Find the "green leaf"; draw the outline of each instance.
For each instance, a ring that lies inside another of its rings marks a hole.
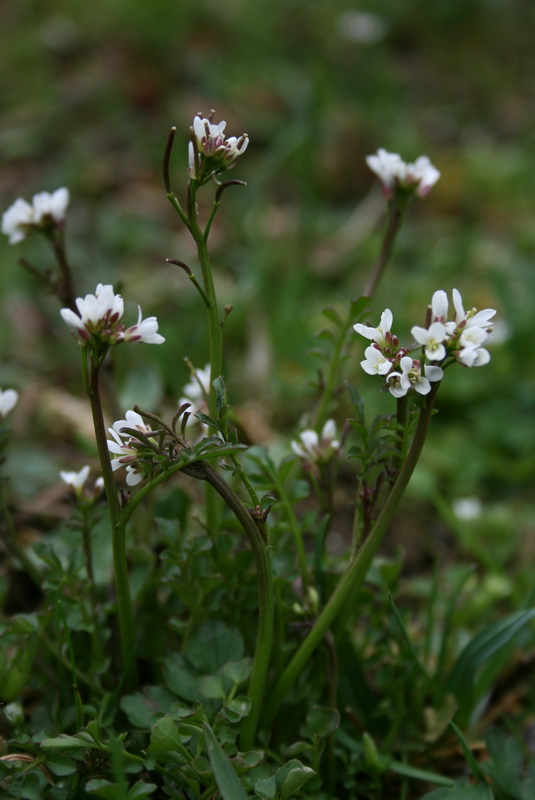
[[[85,786],[85,791],[91,794],[106,798],[106,800],[124,800],[124,787],[102,779],[91,779]]]
[[[425,668],[418,657],[401,616],[394,601],[390,592],[388,592],[388,598],[390,606],[402,635],[403,639],[405,643],[407,652],[413,664],[416,668],[423,676],[428,677],[427,672]]]
[[[340,329],[344,328],[344,324],[340,316],[336,310],[331,307],[327,307],[329,308],[322,309],[321,312],[323,316],[334,324]]]
[[[416,768],[402,762],[394,761],[390,761],[388,768],[389,770],[397,774],[414,779],[423,781],[441,786],[451,787],[455,784],[452,779],[430,771]]]
[[[67,776],[73,774],[77,771],[77,765],[75,761],[66,755],[59,752],[52,751],[51,753],[47,754],[46,763],[47,768],[53,773],[58,776]]]
[[[476,635],[461,653],[447,683],[448,690],[456,696],[460,708],[464,712],[463,719],[468,718],[476,699],[474,691],[477,669],[489,658],[508,644],[525,624],[535,616],[535,608],[527,611],[519,611],[493,623]]]
[[[458,738],[465,757],[475,778],[480,782],[484,782],[485,779],[477,761],[474,756],[469,745],[460,729],[451,721],[450,725],[454,731]]]
[[[495,800],[492,790],[488,784],[480,783],[475,785],[471,784],[465,779],[463,779],[450,788],[439,789],[425,795],[421,800]]]
[[[222,715],[231,722],[236,723],[244,717],[249,715],[251,708],[251,701],[246,697],[236,697],[228,702],[221,710]]]
[[[176,699],[175,695],[165,689],[153,686],[149,686],[144,689],[143,693],[138,693],[126,696],[121,699],[120,706],[127,716],[130,722],[137,728],[149,729],[155,721],[155,716],[163,714]]]
[[[295,759],[288,762],[277,770],[276,775],[276,783],[280,793],[281,800],[286,800],[299,791],[304,784],[317,773],[314,770],[305,766],[298,760]]]
[[[247,657],[237,661],[231,661],[224,664],[221,670],[222,674],[230,680],[231,680],[235,687],[246,681],[250,675],[252,667],[252,658]]]
[[[224,412],[228,409],[227,400],[227,390],[222,376],[218,376],[213,382],[213,385],[216,392],[216,408],[218,413],[218,417],[220,418],[225,415],[222,411]]]
[[[187,658],[199,672],[212,673],[224,666],[227,662],[239,660],[244,656],[244,644],[242,635],[238,629],[229,627],[221,621],[210,621],[194,631],[189,641],[186,652]]]
[[[41,772],[33,772],[14,779],[8,785],[8,792],[10,797],[13,797],[17,800],[42,800],[44,793],[44,786],[45,782]]]
[[[57,737],[44,739],[41,743],[41,747],[48,749],[86,749],[90,748],[95,749],[103,749],[87,734],[82,732],[74,736],[63,734],[59,734]]]
[[[220,675],[210,675],[200,678],[198,686],[201,693],[205,698],[214,699],[224,699],[226,695],[225,688],[223,684],[223,677]]]
[[[184,658],[181,654],[173,654],[164,659],[163,665],[163,671],[164,679],[169,689],[179,697],[187,701],[192,702],[200,698],[198,687],[198,678],[187,665]]]
[[[165,716],[156,721],[151,731],[150,738],[150,744],[148,750],[150,753],[173,752],[182,752],[184,748],[176,721],[169,716]]]
[[[522,779],[523,755],[519,743],[511,736],[507,736],[501,731],[491,728],[486,737],[488,749],[491,761],[482,764],[482,771],[491,778],[498,788],[516,798],[533,797],[533,791],[529,794],[523,794]]]
[[[356,300],[352,300],[350,306],[351,304],[351,310],[352,318],[356,320],[368,307],[370,302],[370,298],[366,296],[361,296]]]
[[[204,722],[204,731],[205,739],[208,755],[218,787],[222,795],[223,800],[247,800],[247,796],[230,760],[219,743],[214,733],[209,724]]]
[[[147,797],[154,793],[154,791],[159,787],[155,784],[147,783],[143,781],[139,781],[132,786],[128,793],[129,800],[143,800]]]
[[[340,720],[339,710],[327,708],[314,707],[308,714],[306,718],[306,724],[312,731],[316,735],[321,738],[326,737],[339,728]]]
[[[2,666],[3,667],[0,673],[0,699],[6,702],[10,702],[18,696],[24,687],[28,679],[37,650],[39,640],[35,633],[20,641],[25,643],[19,647],[15,652],[14,656],[8,659]]]
[[[256,795],[263,800],[273,800],[275,797],[277,787],[275,774],[268,778],[259,779],[254,786],[254,790]]]

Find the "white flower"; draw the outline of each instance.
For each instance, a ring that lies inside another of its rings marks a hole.
[[[465,366],[470,367],[485,366],[490,360],[490,353],[485,348],[472,345],[463,348],[457,356],[458,361]]]
[[[83,298],[76,298],[76,305],[79,312],[79,316],[69,308],[64,308],[59,311],[67,325],[73,329],[85,343],[94,334],[103,333],[106,328],[113,330],[124,314],[124,305],[122,297],[114,293],[113,286],[109,285],[97,284],[95,294],[88,294]]]
[[[80,493],[89,475],[90,469],[89,465],[85,465],[79,472],[60,471],[59,475],[64,482],[69,486],[71,486],[76,494]]]
[[[142,320],[142,309],[138,306],[138,320],[136,324],[126,329],[120,322],[124,313],[124,303],[121,296],[114,293],[113,286],[98,284],[95,293],[86,295],[85,298],[76,298],[76,305],[80,315],[68,308],[61,309],[60,314],[67,325],[73,329],[81,343],[85,344],[94,337],[106,345],[116,344],[122,342],[138,341],[155,344],[162,344],[166,339],[157,333],[158,325],[156,317],[152,317]]]
[[[194,403],[199,400],[204,399],[210,392],[211,367],[210,364],[206,364],[204,369],[195,369],[193,375],[192,380],[185,385],[183,389],[183,393],[187,401],[191,401]]]
[[[489,337],[489,333],[484,328],[477,326],[468,326],[462,330],[459,342],[462,347],[473,346],[477,347],[484,343]]]
[[[2,233],[9,237],[9,244],[15,244],[23,240],[26,236],[29,230],[27,226],[33,225],[34,215],[33,208],[28,202],[19,197],[4,213],[2,219]]]
[[[69,191],[65,188],[61,188],[52,193],[42,192],[34,195],[32,204],[21,198],[17,199],[2,216],[2,232],[9,237],[9,244],[15,244],[23,240],[33,228],[46,227],[52,221],[56,224],[62,223],[64,219],[69,200]]]
[[[443,370],[438,367],[424,367],[424,374],[422,375],[420,364],[417,360],[413,360],[410,356],[403,356],[400,361],[401,373],[397,372],[390,373],[386,378],[389,390],[392,395],[397,398],[404,397],[412,387],[418,393],[424,395],[429,393],[431,389],[430,381],[433,382],[441,380],[443,376]]]
[[[41,224],[47,216],[60,224],[65,218],[66,210],[69,203],[69,192],[65,187],[57,189],[54,193],[42,192],[33,196],[34,224]]]
[[[188,172],[191,178],[198,179],[207,178],[213,173],[232,168],[247,148],[249,141],[247,134],[243,134],[240,138],[234,137],[225,138],[224,132],[226,125],[225,120],[215,125],[213,121],[214,112],[212,111],[208,118],[204,118],[201,114],[196,115],[193,122],[193,139],[189,142],[188,155],[188,161],[189,165]]]
[[[291,441],[291,447],[295,454],[305,460],[319,463],[328,461],[336,454],[340,447],[340,443],[336,438],[336,428],[335,423],[332,419],[327,421],[324,425],[320,437],[315,430],[308,429],[300,433],[299,437],[300,441]]]
[[[385,347],[388,343],[387,334],[390,335],[393,321],[393,316],[390,309],[385,309],[381,316],[380,322],[377,328],[358,323],[353,326],[354,330],[361,335],[375,342],[381,347]]]
[[[376,154],[366,157],[366,162],[370,168],[378,177],[382,184],[384,193],[389,199],[393,197],[395,190],[399,187],[405,190],[415,190],[418,195],[422,197],[428,193],[431,188],[439,179],[440,173],[431,163],[427,156],[421,156],[413,163],[405,163],[398,154],[389,152],[380,147]]]
[[[206,399],[210,393],[211,383],[211,365],[207,363],[203,369],[195,369],[192,374],[192,379],[182,388],[183,395],[178,401],[178,408],[188,402],[190,407],[186,410],[189,415],[186,424],[186,429],[190,429],[194,425],[200,426],[201,438],[208,433],[208,426],[203,423],[195,416],[196,412],[208,413],[208,407]]]
[[[452,295],[455,312],[455,321],[457,326],[465,322],[467,327],[479,327],[484,329],[488,332],[492,329],[493,325],[492,318],[497,312],[493,309],[488,308],[478,311],[474,308],[467,312],[464,309],[461,295],[457,289],[452,289]]]
[[[375,346],[369,346],[365,351],[366,359],[360,362],[363,369],[366,373],[373,375],[373,374],[386,375],[392,369],[392,364]]]
[[[125,419],[114,422],[112,428],[119,434],[123,436],[130,436],[130,434],[123,434],[122,432],[125,428],[137,430],[145,435],[152,433],[152,429],[145,422],[143,418],[139,413],[132,410],[128,410],[125,415]]]
[[[142,320],[142,314],[141,309],[138,305],[138,319],[137,324],[126,329],[124,333],[124,342],[139,341],[146,343],[157,344],[161,344],[165,342],[165,338],[158,333],[158,322],[156,317],[152,316]]]
[[[138,450],[139,440],[126,431],[125,428],[136,430],[145,435],[152,435],[152,430],[147,425],[139,413],[129,409],[125,414],[125,419],[114,422],[112,427],[108,429],[114,440],[107,440],[108,450],[118,457],[111,459],[111,466],[114,471],[122,467],[126,467],[126,481],[129,486],[137,485],[145,476],[145,472],[138,462]]]
[[[482,513],[483,508],[481,500],[476,497],[466,497],[464,498],[459,498],[454,501],[452,505],[454,513],[459,519],[466,520],[470,520],[477,519]]]
[[[445,325],[441,322],[433,322],[428,329],[416,326],[411,329],[411,334],[417,342],[425,347],[425,354],[427,359],[431,361],[442,361],[446,356],[446,350],[444,344],[447,334]]]
[[[19,395],[17,391],[12,389],[4,390],[0,389],[0,419],[5,418],[10,411],[14,408],[18,401]]]

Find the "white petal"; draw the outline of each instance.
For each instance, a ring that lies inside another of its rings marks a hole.
[[[12,389],[8,389],[4,391],[0,390],[0,417],[5,417],[15,406],[18,401],[19,395],[17,391]]]
[[[446,292],[442,290],[438,290],[433,294],[431,306],[432,310],[432,319],[435,320],[446,321],[448,313],[448,298]]]

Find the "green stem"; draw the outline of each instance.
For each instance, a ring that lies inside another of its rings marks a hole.
[[[88,376],[88,355],[85,347],[82,353],[84,380],[91,406],[97,447],[105,488],[112,529],[112,545],[115,589],[119,620],[122,666],[127,676],[127,685],[133,686],[137,681],[135,658],[135,629],[127,566],[126,547],[126,524],[122,522],[121,509],[108,449],[100,392],[99,380],[102,358],[92,360]]]
[[[306,599],[308,587],[309,582],[308,565],[302,534],[293,506],[288,496],[282,483],[277,479],[276,470],[274,469],[271,476],[274,482],[281,501],[286,512],[288,522],[294,538],[297,554],[302,583],[303,594]]]
[[[384,236],[380,253],[366,284],[364,292],[364,296],[371,298],[374,295],[392,253],[394,243],[401,224],[404,208],[394,201],[389,203],[389,215],[387,227]]]
[[[59,276],[55,284],[55,290],[58,297],[63,304],[77,313],[77,307],[75,301],[75,296],[72,281],[72,273],[70,265],[67,258],[64,233],[63,227],[56,227],[50,238],[51,243],[59,268]]]
[[[119,519],[120,524],[125,526],[139,503],[156,485],[167,480],[177,472],[182,471],[198,479],[207,481],[222,498],[241,524],[252,551],[257,573],[259,600],[259,616],[253,666],[249,684],[248,696],[251,701],[251,712],[248,718],[244,721],[242,731],[242,748],[247,751],[253,744],[261,708],[272,646],[274,618],[274,603],[273,586],[269,548],[264,541],[256,523],[239,498],[231,488],[206,461],[189,463],[185,457],[161,473],[135,495],[121,512]]]
[[[194,467],[201,467],[204,479],[208,481],[223,499],[241,524],[253,553],[257,573],[259,602],[259,613],[255,651],[248,692],[248,696],[251,702],[251,713],[243,722],[241,733],[241,747],[245,752],[253,746],[263,699],[272,645],[274,618],[274,600],[270,553],[254,520],[235,493],[221,477],[205,462],[200,462]]]
[[[222,330],[217,303],[217,297],[214,284],[211,264],[207,246],[207,231],[203,232],[198,223],[197,217],[196,200],[197,182],[193,180],[190,184],[190,189],[188,197],[189,229],[196,244],[199,261],[202,272],[204,293],[207,300],[207,309],[209,325],[209,337],[211,376],[211,384],[213,383],[214,379],[222,375]],[[216,417],[215,392],[212,384],[209,396],[209,409],[212,416]]]
[[[320,402],[316,414],[313,427],[318,431],[323,425],[327,419],[329,406],[339,379],[340,364],[344,348],[351,330],[352,314],[352,308],[351,306],[348,318],[340,332],[336,343],[334,352],[331,359]]]
[[[382,541],[395,510],[409,482],[422,450],[428,432],[434,401],[439,384],[434,383],[430,393],[424,400],[414,438],[406,460],[394,484],[383,509],[364,543],[350,564],[316,622],[313,628],[296,653],[272,692],[265,722],[268,728],[276,715],[289,689],[293,685],[334,620],[348,602],[351,596],[364,580],[375,553]]]

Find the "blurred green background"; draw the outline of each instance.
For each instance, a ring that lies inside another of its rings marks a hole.
[[[445,530],[469,556],[494,567],[506,580],[504,593],[513,592],[513,576],[533,560],[534,513],[531,501],[535,471],[535,368],[531,348],[535,286],[534,174],[535,6],[531,0],[404,0],[314,0],[195,0],[92,0],[20,0],[0,5],[2,56],[0,91],[2,99],[0,198],[5,209],[18,197],[69,186],[68,243],[79,295],[93,290],[97,282],[111,282],[125,294],[127,325],[140,302],[145,315],[157,314],[167,345],[118,349],[114,367],[123,412],[137,402],[153,410],[173,407],[188,376],[185,355],[201,368],[207,360],[207,339],[200,301],[182,272],[164,261],[171,256],[197,267],[192,243],[164,196],[160,162],[170,126],[179,128],[173,160],[174,191],[184,197],[187,131],[196,112],[216,109],[216,120],[227,119],[229,135],[250,134],[250,148],[230,177],[246,180],[249,187],[228,190],[213,230],[212,249],[221,303],[235,306],[226,327],[228,349],[225,376],[248,438],[270,442],[273,429],[289,433],[314,401],[315,359],[308,355],[323,324],[319,309],[331,304],[344,312],[349,298],[359,296],[380,244],[385,206],[379,188],[363,158],[382,146],[410,161],[426,153],[443,174],[427,199],[414,205],[398,241],[393,262],[373,304],[376,316],[390,306],[401,336],[422,321],[434,290],[459,288],[467,306],[498,308],[498,322],[491,364],[482,370],[451,369],[441,389],[430,440],[406,502],[412,525],[405,538],[435,552]],[[36,498],[57,482],[57,469],[78,466],[94,454],[87,430],[87,408],[80,389],[77,347],[59,318],[57,305],[16,262],[20,256],[45,269],[51,258],[36,237],[10,248],[4,236],[0,244],[1,334],[0,386],[19,388],[22,398],[12,420],[16,435],[10,458],[14,489],[35,510]],[[358,367],[365,343],[356,340],[346,373],[379,411],[386,407],[375,382]],[[471,520],[454,503],[474,497]]]

